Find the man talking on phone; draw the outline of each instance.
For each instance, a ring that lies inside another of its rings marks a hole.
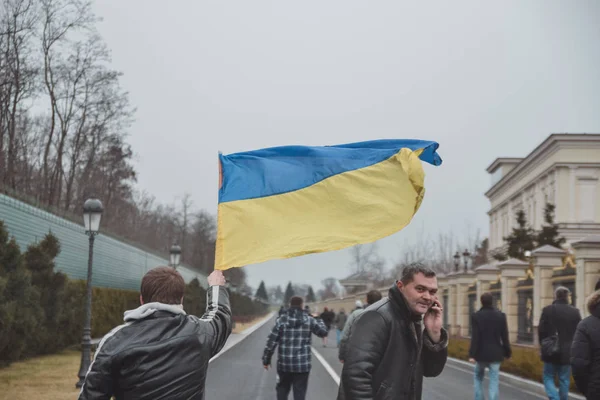
[[[421,264],[417,263],[404,268],[401,278],[392,287],[389,291],[388,297],[370,306],[358,317],[348,344],[347,353],[343,368],[338,400],[365,400],[388,399],[417,400],[421,399],[423,377],[436,377],[443,371],[447,357],[448,334],[442,327],[443,308],[437,298],[438,285],[435,272]]]

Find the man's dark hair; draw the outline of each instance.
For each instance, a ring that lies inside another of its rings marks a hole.
[[[402,271],[401,281],[405,286],[413,281],[416,274],[423,274],[426,278],[431,278],[436,276],[436,272],[420,263],[412,263],[404,268]]]
[[[303,304],[303,298],[298,296],[293,296],[290,300],[290,306],[296,308],[302,308]]]
[[[555,299],[558,300],[568,300],[568,297],[570,293],[570,291],[568,288],[561,286],[560,286],[556,288],[555,293]]]
[[[480,300],[483,307],[492,307],[493,303],[493,296],[491,293],[487,292],[482,294]]]
[[[141,286],[141,296],[144,303],[158,302],[166,304],[181,304],[185,289],[185,282],[181,275],[174,269],[170,267],[157,267],[147,272],[142,279]]]
[[[595,289],[593,290],[597,291],[600,290],[600,279],[598,279],[597,284],[596,282]]]
[[[368,292],[366,296],[367,302],[370,305],[375,303],[380,300],[381,300],[382,296],[380,291],[376,290],[372,290]]]

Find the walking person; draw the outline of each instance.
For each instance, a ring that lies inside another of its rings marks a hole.
[[[571,350],[571,357],[570,361],[574,380],[579,391],[585,395],[588,400],[596,399],[600,399],[600,281],[596,284],[597,290],[587,299],[587,307],[590,315],[580,322],[575,333]]]
[[[320,316],[326,327],[328,332],[330,331],[335,317],[335,315],[332,310],[330,310],[326,307],[324,307],[324,309]],[[322,341],[323,343],[323,347],[327,346],[328,339],[328,335],[324,337],[323,337]]]
[[[352,327],[357,318],[364,310],[361,300],[357,300],[355,303],[356,307],[348,317],[346,323],[342,332],[339,347],[338,353],[338,357],[341,363],[344,363],[347,346],[348,341],[350,337],[352,331]],[[367,306],[371,305],[381,300],[382,296],[380,291],[376,290],[372,290],[367,293],[366,298],[366,302]]]
[[[489,396],[488,400],[497,400],[499,397],[499,375],[500,365],[503,360],[511,358],[511,349],[508,336],[508,329],[506,315],[493,307],[493,297],[491,293],[484,293],[481,297],[481,309],[472,315],[471,320],[472,328],[471,341],[469,353],[469,361],[475,364],[474,391],[474,396],[475,400],[484,400],[483,387],[483,382],[486,368],[489,370]]]
[[[341,338],[341,334],[347,321],[348,316],[345,314],[345,310],[341,307],[340,311],[336,317],[334,322],[336,326],[336,343],[339,349],[339,347]]]
[[[328,334],[328,330],[321,319],[317,319],[307,314],[303,309],[303,301],[301,297],[293,296],[290,301],[290,307],[285,314],[278,318],[268,338],[264,351],[262,360],[264,369],[268,370],[271,364],[271,359],[276,348],[278,345],[277,376],[278,374],[276,388],[277,400],[287,400],[290,391],[293,386],[294,400],[305,400],[309,375],[311,368],[311,344],[312,334],[322,338]]]
[[[205,314],[200,318],[185,313],[183,306],[183,297],[185,290],[185,283],[180,273],[170,267],[159,267],[148,271],[141,281],[140,307],[124,313],[125,324],[117,327],[103,337],[96,351],[94,360],[88,371],[78,400],[109,399],[113,396],[117,400],[151,398],[155,400],[204,400],[205,382],[209,360],[222,349],[232,330],[232,316],[224,277],[221,271],[214,271],[208,277],[207,306]]]
[[[365,310],[357,319],[352,330],[344,362],[338,399],[357,400],[387,399],[404,400],[421,399],[423,378],[437,376],[443,371],[447,358],[448,333],[442,327],[443,308],[437,299],[438,284],[435,272],[418,263],[409,266],[404,269],[400,280],[395,283],[389,291],[388,297]]]
[[[570,368],[571,348],[575,332],[582,317],[578,309],[569,304],[570,289],[561,286],[555,289],[555,299],[553,303],[542,310],[538,328],[538,334],[541,350],[541,358],[544,363],[543,372],[543,381],[546,393],[550,400],[568,400],[571,372]],[[555,377],[558,377],[558,390],[555,384]]]

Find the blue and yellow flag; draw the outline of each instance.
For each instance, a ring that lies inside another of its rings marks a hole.
[[[395,233],[408,225],[420,206],[424,195],[424,173],[421,160],[437,166],[443,162],[436,152],[438,146],[437,142],[418,140],[378,140],[325,147],[285,146],[220,156],[220,178],[215,269],[223,270],[271,260],[342,249],[359,244],[372,242]]]

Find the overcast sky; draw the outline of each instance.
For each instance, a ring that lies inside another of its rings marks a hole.
[[[326,145],[384,138],[418,138],[438,141],[444,164],[439,167],[426,166],[426,195],[422,206],[409,228],[379,242],[380,252],[390,266],[401,257],[402,244],[414,241],[421,231],[434,235],[451,229],[461,238],[480,229],[483,236],[488,235],[488,202],[483,194],[489,187],[490,178],[484,169],[498,156],[525,156],[552,132],[600,132],[600,1],[409,2],[405,1],[219,1],[97,0],[94,9],[103,20],[98,27],[113,54],[113,67],[123,72],[122,83],[138,111],[129,139],[137,155],[138,187],[155,195],[160,202],[171,203],[185,192],[191,193],[195,206],[216,213],[218,176],[217,155],[288,144]],[[269,285],[292,281],[320,286],[320,281],[329,276],[341,278],[349,274],[349,251],[339,251],[246,267],[250,284],[256,288],[262,278]]]

